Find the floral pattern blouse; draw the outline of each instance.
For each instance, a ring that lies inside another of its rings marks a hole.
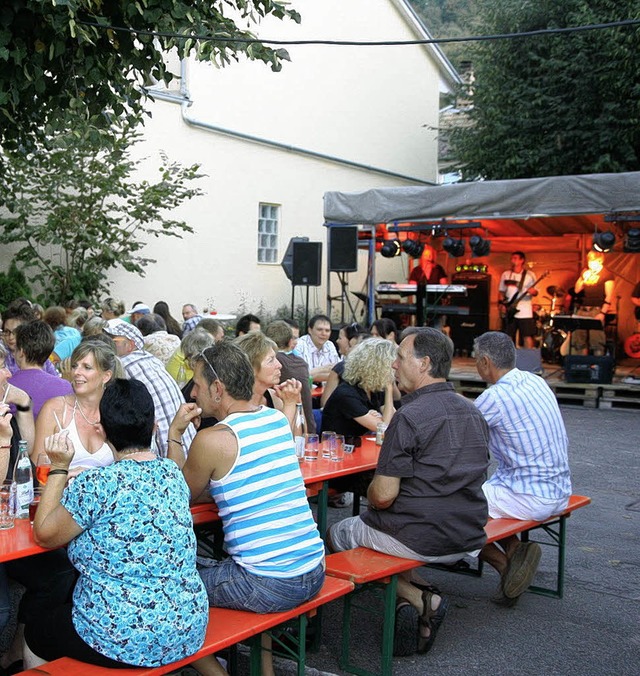
[[[114,660],[137,666],[159,666],[176,661],[192,654],[202,646],[208,619],[208,602],[204,587],[196,568],[196,544],[189,504],[189,492],[181,472],[171,460],[163,459],[141,462],[128,458],[107,467],[85,471],[70,484],[63,495],[62,504],[84,531],[68,545],[69,558],[80,574],[73,596],[73,624],[80,637],[96,651]]]

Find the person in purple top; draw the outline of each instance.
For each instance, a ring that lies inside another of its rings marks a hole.
[[[44,402],[53,397],[74,393],[70,382],[58,376],[45,372],[43,366],[52,352],[55,341],[52,329],[44,322],[39,320],[21,324],[16,330],[16,340],[15,359],[19,368],[10,379],[10,383],[28,393],[32,400],[32,407],[34,418],[36,418]]]

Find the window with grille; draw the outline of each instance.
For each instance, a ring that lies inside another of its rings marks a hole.
[[[260,203],[259,208],[258,239],[258,263],[278,263],[278,237],[279,217],[280,207],[277,205]]]

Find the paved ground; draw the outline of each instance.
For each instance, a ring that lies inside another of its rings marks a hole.
[[[578,407],[562,407],[570,440],[570,454],[574,492],[591,496],[593,504],[575,513],[568,523],[568,549],[565,597],[560,601],[526,593],[514,609],[498,608],[489,601],[498,579],[492,570],[479,579],[430,570],[428,576],[451,598],[452,606],[430,655],[394,659],[394,676],[493,674],[518,675],[595,674],[638,675],[640,671],[640,413],[636,410],[595,410]],[[322,671],[340,674],[338,662],[341,605],[332,605],[325,614],[322,650],[308,659],[309,666]],[[359,621],[352,629],[355,654],[359,664],[375,669],[380,642],[380,626],[368,619]],[[550,560],[544,554],[538,580],[549,580]],[[347,510],[330,510],[333,520],[346,516]]]

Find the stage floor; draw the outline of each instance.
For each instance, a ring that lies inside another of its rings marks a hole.
[[[591,383],[566,383],[564,369],[558,364],[542,364],[543,371],[541,375],[549,384],[560,404],[578,405],[593,408],[640,408],[640,359],[623,358],[616,365],[611,384]],[[454,357],[449,379],[460,393],[471,398],[477,397],[487,386],[480,378],[475,367],[475,360],[467,357]]]

